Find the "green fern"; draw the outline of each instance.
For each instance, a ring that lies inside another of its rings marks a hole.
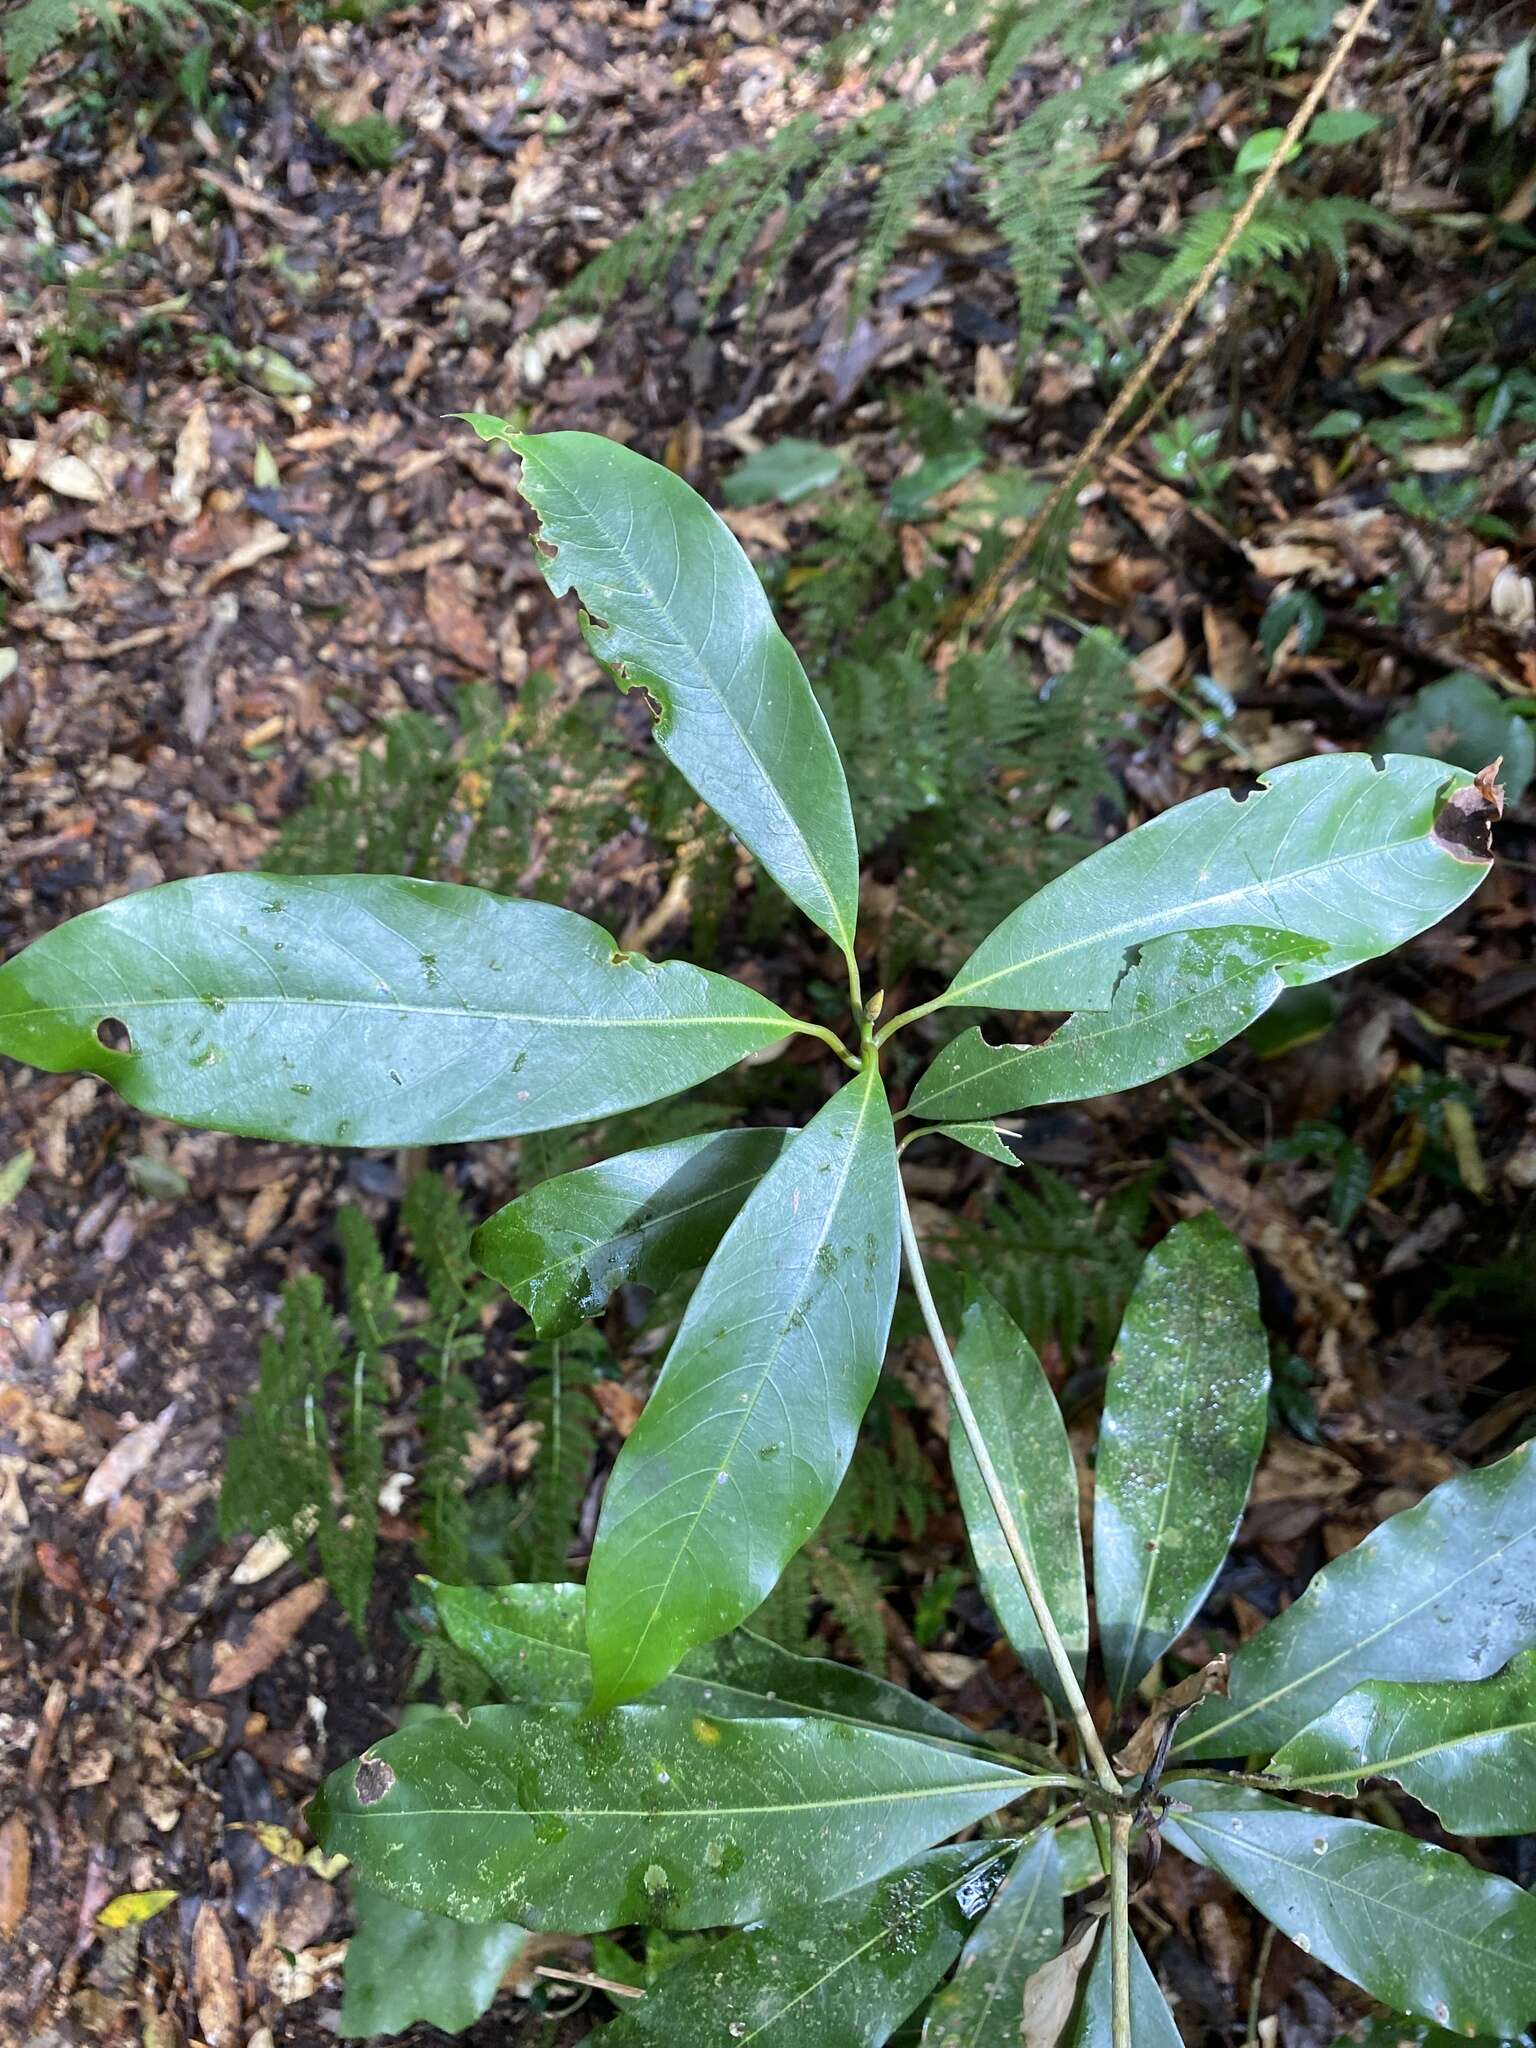
[[[1148,72],[1143,65],[1110,62],[1112,44],[1127,28],[1124,0],[900,0],[829,45],[824,67],[860,66],[887,96],[876,106],[830,129],[805,112],[768,138],[732,152],[706,168],[592,260],[560,297],[561,308],[608,307],[627,290],[653,290],[685,251],[708,313],[718,307],[748,270],[756,273],[749,308],[755,313],[782,281],[789,262],[816,220],[845,197],[867,205],[847,312],[850,324],[865,310],[924,207],[943,184],[958,176],[974,188],[1012,253],[1021,283],[1021,356],[1040,339],[1071,263],[1075,239],[1096,180],[1098,139]],[[1048,46],[1090,75],[1055,116],[1047,109],[1011,129],[1005,126],[1013,83]],[[925,100],[910,94],[911,71],[936,72],[978,38],[986,44],[986,61],[943,78]]]
[[[470,1545],[465,1495],[469,1438],[479,1415],[474,1386],[462,1369],[484,1353],[480,1316],[495,1295],[494,1285],[478,1274],[468,1253],[472,1227],[459,1199],[439,1173],[423,1172],[411,1180],[402,1205],[402,1219],[424,1279],[431,1314],[424,1333],[420,1364],[424,1383],[419,1412],[424,1457],[417,1487],[423,1563],[432,1576],[451,1581],[467,1576]]]
[[[1106,1357],[1143,1259],[1140,1242],[1150,1202],[1147,1183],[1136,1182],[1094,1206],[1068,1183],[1042,1168],[1031,1167],[1026,1178],[1011,1178],[989,1204],[984,1219],[959,1219],[955,1243],[957,1265],[977,1271],[1038,1349],[1054,1338],[1069,1358],[1088,1340],[1096,1361]],[[940,1283],[953,1310],[958,1274],[948,1273]]]
[[[1224,269],[1237,279],[1264,273],[1266,283],[1299,301],[1305,297],[1306,285],[1286,268],[1307,254],[1325,254],[1342,276],[1349,270],[1351,232],[1366,227],[1400,240],[1404,233],[1403,225],[1367,202],[1343,196],[1296,197],[1274,192],[1245,226],[1225,260]],[[1125,312],[1163,304],[1180,296],[1202,274],[1230,228],[1242,199],[1236,192],[1227,201],[1191,215],[1182,226],[1170,254],[1161,258],[1142,250],[1127,257],[1105,291],[1108,305]]]
[[[13,102],[41,64],[85,28],[94,27],[119,40],[132,28],[173,46],[204,25],[206,18],[232,20],[241,13],[234,0],[23,0],[0,26],[0,43]]]
[[[516,1577],[546,1581],[564,1580],[570,1576],[569,1556],[596,1449],[598,1412],[587,1393],[597,1366],[607,1360],[607,1347],[593,1330],[585,1328],[535,1347],[525,1362],[524,1417],[538,1427],[539,1441],[520,1512],[506,1536],[506,1549]]]

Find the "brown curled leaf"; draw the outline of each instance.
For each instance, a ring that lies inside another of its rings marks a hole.
[[[1492,827],[1503,815],[1504,790],[1497,780],[1503,757],[1478,772],[1473,783],[1455,792],[1439,812],[1432,831],[1433,839],[1456,859],[1473,864],[1485,864],[1493,860]]]

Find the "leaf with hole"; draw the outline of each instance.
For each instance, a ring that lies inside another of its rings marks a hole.
[[[789,1895],[809,1906],[885,1875],[923,1849],[1029,1792],[1030,1778],[996,1761],[883,1731],[811,1719],[733,1720],[648,1704],[595,1716],[573,1707],[484,1707],[461,1717],[445,1714],[387,1738],[328,1778],[308,1810],[309,1826],[329,1853],[346,1854],[360,1879],[411,1905],[464,1920],[513,1919],[531,1927],[578,1934],[635,1924],[688,1928],[739,1924],[763,1918]]]
[[[1332,754],[1282,766],[1263,775],[1260,788],[1240,802],[1219,789],[1182,803],[1089,856],[1021,905],[973,953],[940,1000],[944,1005],[1058,1011],[1108,1008],[1131,949],[1172,933],[1254,927],[1323,943],[1299,971],[1300,981],[1321,980],[1390,950],[1442,918],[1468,897],[1487,873],[1487,859],[1467,852],[1460,813],[1447,817],[1449,794],[1469,787],[1466,775],[1431,760],[1389,754],[1380,768],[1366,755]],[[1491,804],[1475,805],[1480,822],[1492,816]]]
[[[972,1921],[1003,1875],[1009,1843],[990,1842],[935,1850],[886,1877],[821,1906],[795,1905],[776,1913],[760,1927],[736,1932],[670,1964],[647,1996],[596,2038],[606,2048],[652,2043],[664,2048],[878,2048],[950,1966]]]
[[[0,1050],[45,1071],[98,1073],[136,1108],[186,1124],[269,1138],[355,1146],[420,1146],[558,1128],[648,1103],[690,1087],[794,1031],[794,1020],[748,987],[680,961],[658,965],[620,949],[602,928],[564,909],[447,884],[376,875],[305,877],[232,873],[164,884],[105,904],[44,935],[0,969]],[[131,1050],[107,1045],[101,1032],[115,1020],[128,1028]]]
[[[657,1290],[708,1261],[731,1221],[793,1133],[779,1128],[715,1132],[641,1149],[545,1181],[503,1207],[476,1231],[471,1249],[479,1267],[506,1288],[529,1313],[540,1338],[563,1334],[601,1312],[611,1295],[623,1284],[638,1283]]]
[[[1048,1829],[1024,1846],[978,1925],[968,1937],[952,1980],[936,1996],[925,2019],[922,2048],[990,2048],[993,2043],[1016,2043],[1025,1981],[1062,1948],[1062,1881],[1054,1834]]]
[[[1414,1508],[1382,1522],[1363,1542],[1317,1573],[1301,1598],[1237,1652],[1232,1661],[1229,1697],[1209,1701],[1191,1716],[1172,1748],[1175,1759],[1271,1755],[1349,1690],[1370,1678],[1403,1681],[1474,1680],[1493,1675],[1518,1653],[1536,1647],[1536,1444],[1528,1443],[1488,1468],[1443,1482]]]
[[[464,415],[484,439],[504,441],[523,461],[518,488],[537,513],[544,573],[556,597],[575,590],[584,608],[587,643],[626,689],[643,689],[658,706],[655,742],[790,897],[846,954],[852,947],[858,902],[858,857],[846,780],[831,735],[798,657],[778,627],[753,564],[719,516],[679,476],[614,441],[583,433],[520,434],[486,415]]]
[[[990,1045],[976,1027],[945,1046],[915,1086],[909,1105],[911,1113],[926,1118],[983,1117],[1055,1102],[1077,1101],[1142,1085],[1207,1056],[1251,1025],[1326,947],[1263,929],[1182,933],[1150,942],[1120,981],[1107,1008],[1078,1012],[1040,1045]]]
[[[1465,2034],[1519,2035],[1536,2013],[1536,1899],[1505,1878],[1475,1869],[1460,1856],[1395,1830],[1299,1809],[1252,1790],[1220,1782],[1181,1780],[1163,1785],[1178,1803],[1162,1823],[1166,1842],[1222,1875],[1293,1942],[1388,2006]]]
[[[1034,1351],[1018,1327],[993,1298],[971,1282],[955,1351],[955,1363],[1043,1590],[1048,1607],[1080,1679],[1087,1664],[1088,1620],[1075,1465],[1060,1410]],[[950,1459],[982,1588],[1016,1653],[1038,1683],[1064,1710],[1068,1706],[978,1467],[957,1417],[951,1416]]]
[[[789,1559],[822,1520],[843,1478],[882,1363],[897,1283],[897,1171],[891,1116],[873,1067],[846,1084],[782,1153],[731,1224],[692,1297],[657,1384],[609,1479],[587,1581],[587,1637],[598,1709],[638,1696],[671,1672],[688,1649],[742,1622],[769,1595]]]
[[[1295,1788],[1332,1795],[1352,1795],[1364,1778],[1389,1778],[1436,1814],[1449,1831],[1476,1836],[1536,1833],[1536,1651],[1528,1651],[1490,1678],[1467,1682],[1417,1683],[1370,1681],[1351,1690],[1282,1747],[1269,1766],[1270,1773]]]
[[[1095,1472],[1094,1569],[1100,1637],[1109,1688],[1117,1707],[1194,1616],[1217,1575],[1237,1528],[1266,1431],[1269,1381],[1268,1349],[1253,1271],[1239,1242],[1211,1211],[1177,1225],[1148,1256],[1126,1312],[1109,1370]]]
[[[677,1670],[656,1688],[653,1701],[726,1718],[775,1718],[792,1711],[852,1724],[883,1728],[972,1749],[984,1746],[968,1727],[909,1690],[829,1658],[800,1655],[744,1628],[688,1651]],[[573,1584],[450,1587],[424,1581],[440,1624],[455,1646],[476,1661],[505,1700],[523,1705],[584,1704],[591,1692],[591,1669],[585,1645],[584,1588]]]

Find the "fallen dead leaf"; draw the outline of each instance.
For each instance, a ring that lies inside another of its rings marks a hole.
[[[200,402],[192,408],[177,440],[169,496],[173,516],[180,524],[189,524],[196,519],[202,508],[203,491],[209,475],[211,463],[211,430],[207,407]]]
[[[465,589],[458,572],[445,565],[435,565],[427,570],[425,581],[425,610],[437,644],[455,659],[479,673],[491,673],[496,661],[488,630]]]
[[[269,522],[261,522],[255,533],[206,574],[199,585],[200,593],[205,594],[230,577],[240,573],[288,547],[291,536]]]
[[[1032,1975],[1024,1984],[1021,2029],[1022,2048],[1061,2048],[1076,2004],[1079,1984],[1093,1954],[1100,1922],[1086,1921],[1074,1941]]]
[[[597,1381],[587,1390],[605,1418],[622,1438],[628,1438],[636,1425],[644,1405],[642,1397],[617,1381]]]
[[[206,1690],[214,1697],[239,1690],[276,1660],[326,1599],[328,1590],[325,1580],[313,1580],[291,1590],[257,1615],[243,1641],[220,1660]]]
[[[158,1452],[175,1420],[178,1404],[173,1401],[151,1420],[134,1428],[116,1444],[91,1474],[81,1494],[81,1505],[89,1511],[114,1501],[149,1464]]]
[[[0,1828],[0,1939],[9,1942],[20,1923],[28,1903],[31,1854],[30,1837],[25,1818],[19,1813],[13,1813]]]
[[[205,1901],[199,1910],[192,1935],[192,1986],[199,2025],[208,2048],[223,2048],[239,2039],[241,2008],[236,1981],[236,1967],[231,1945],[214,1906]]]

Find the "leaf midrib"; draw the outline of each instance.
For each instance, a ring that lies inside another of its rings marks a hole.
[[[115,996],[103,996],[95,1003],[72,1002],[3,1012],[7,1022],[38,1018],[69,1018],[101,1008],[107,1016],[120,1017],[152,1010],[185,1009],[220,1017],[233,1009],[291,1007],[306,1010],[380,1008],[405,1017],[447,1017],[472,1021],[537,1024],[560,1028],[670,1030],[685,1027],[751,1025],[770,1030],[779,1038],[799,1027],[786,1013],[782,1025],[775,1017],[724,1014],[605,1017],[588,1013],[570,1015],[409,1003],[379,994],[341,998],[278,993],[262,996],[208,995],[121,1000]]]
[[[642,1820],[659,1827],[673,1821],[718,1820],[739,1817],[772,1816],[831,1811],[948,1798],[961,1798],[983,1792],[1008,1793],[1005,1805],[1028,1794],[1032,1780],[1020,1772],[992,1779],[962,1780],[949,1784],[754,1806],[732,1806],[716,1802],[702,1808],[586,1808],[559,1806],[554,1808],[466,1806],[386,1810],[349,1806],[345,1817],[350,1820],[392,1820],[398,1824],[439,1819],[478,1820]]]
[[[1399,1770],[1429,1758],[1442,1755],[1468,1744],[1489,1742],[1526,1734],[1536,1734],[1536,1719],[1505,1723],[1448,1737],[1410,1752],[1379,1759],[1367,1759],[1350,1769],[1300,1776],[1284,1775],[1286,1789],[1301,1790],[1362,1778],[1393,1775]]]
[[[946,1006],[969,1005],[975,993],[1006,977],[1025,972],[1082,950],[1123,939],[1130,945],[1136,934],[1151,931],[1154,936],[1167,917],[1197,908],[1203,914],[1207,908],[1250,899],[1263,900],[1275,886],[1292,887],[1348,864],[1422,843],[1427,835],[1419,833],[1366,847],[1234,889],[1207,897],[1187,898],[1180,904],[1078,937],[1065,944],[1006,965],[985,976],[946,991],[942,1001]],[[1202,924],[1174,925],[1172,931],[1208,928]],[[1226,922],[1238,926],[1246,920],[1235,918]],[[1219,918],[1209,929],[1223,928]]]

